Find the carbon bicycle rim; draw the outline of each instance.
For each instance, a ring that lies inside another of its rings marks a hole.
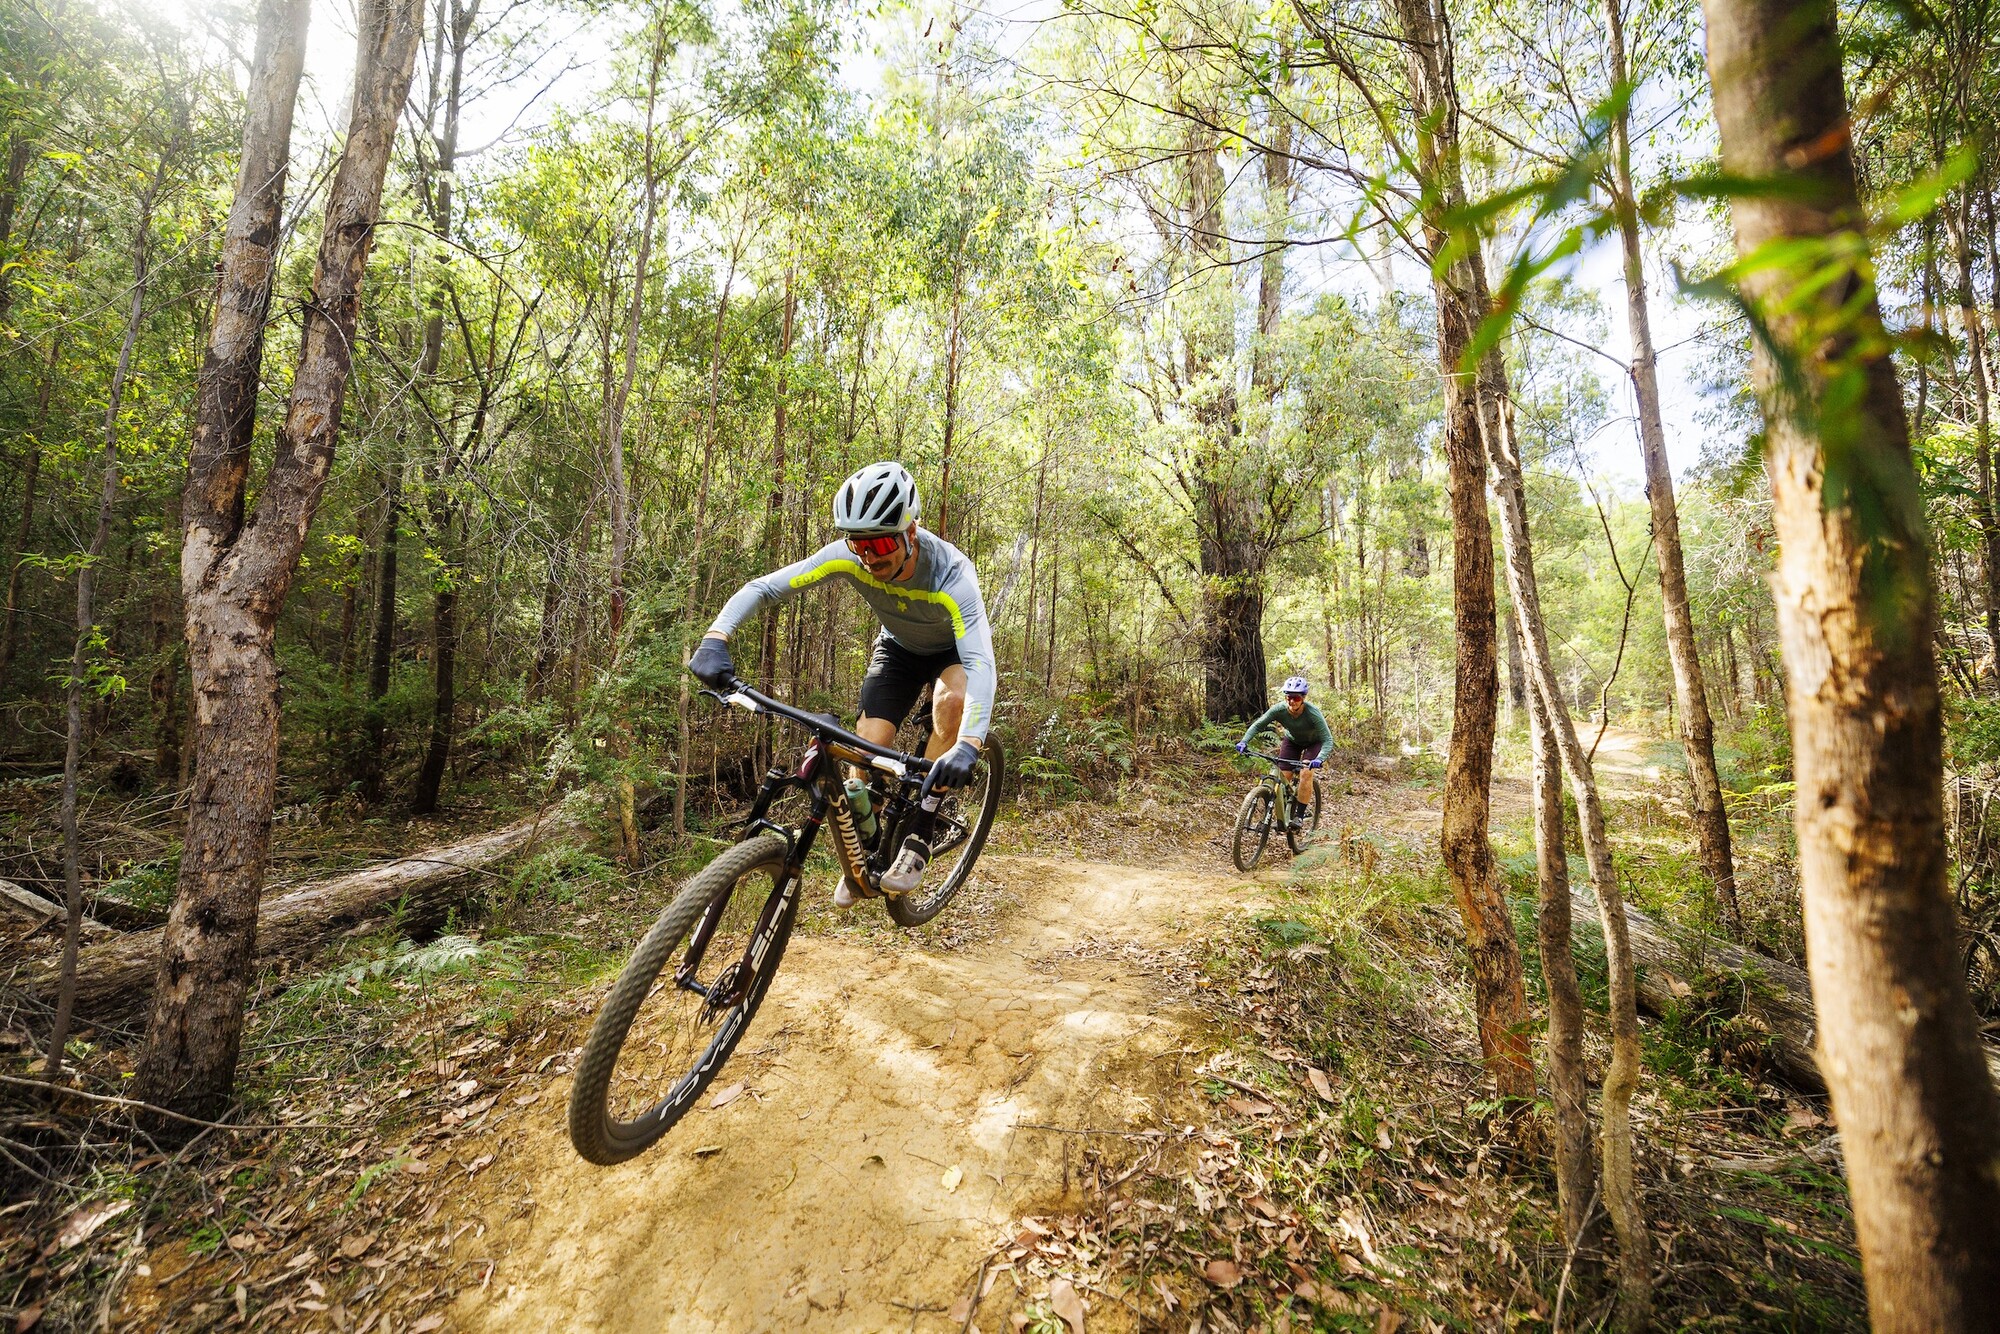
[[[612,1165],[637,1155],[673,1128],[708,1087],[747,1029],[778,967],[796,915],[798,886],[785,886],[786,846],[777,837],[761,836],[728,849],[682,887],[631,956],[599,1012],[579,1061],[569,1107],[570,1136],[580,1156],[597,1165]]]
[[[1264,850],[1270,834],[1273,798],[1269,788],[1261,782],[1247,794],[1242,802],[1236,822],[1232,847],[1234,864],[1239,871],[1247,873],[1254,869]]]
[[[1004,752],[999,742],[988,738],[971,783],[947,796],[941,804],[932,858],[919,891],[906,896],[885,898],[885,907],[893,921],[907,928],[930,922],[968,880],[986,842],[1000,802],[1005,775]]]

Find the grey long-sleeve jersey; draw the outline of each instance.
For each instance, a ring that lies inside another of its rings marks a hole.
[[[760,611],[789,600],[826,577],[842,577],[857,587],[890,638],[913,653],[928,654],[955,647],[968,678],[967,699],[960,729],[961,738],[983,741],[990,725],[997,689],[997,666],[978,580],[971,561],[951,543],[920,527],[917,532],[917,566],[909,581],[894,584],[873,578],[841,541],[835,541],[805,559],[744,584],[727,602],[708,631],[728,637]]]

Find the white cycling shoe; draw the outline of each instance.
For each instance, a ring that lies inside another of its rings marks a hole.
[[[930,845],[915,834],[905,839],[900,853],[893,865],[881,877],[881,887],[885,892],[897,895],[907,894],[919,885],[931,855]]]
[[[850,877],[844,873],[832,899],[835,906],[844,909],[852,907],[862,896],[858,893]]]

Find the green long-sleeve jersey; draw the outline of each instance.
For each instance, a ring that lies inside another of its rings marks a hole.
[[[1292,715],[1284,701],[1273,706],[1251,724],[1241,740],[1247,746],[1266,728],[1275,725],[1296,745],[1306,748],[1315,745],[1330,746],[1332,741],[1331,731],[1321,710],[1314,704],[1308,702],[1297,716]]]

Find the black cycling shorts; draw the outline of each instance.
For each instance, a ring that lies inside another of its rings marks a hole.
[[[867,717],[888,720],[900,727],[923,690],[942,675],[946,668],[962,664],[955,647],[928,654],[914,652],[885,634],[876,640],[869,668],[860,688],[860,712]]]

